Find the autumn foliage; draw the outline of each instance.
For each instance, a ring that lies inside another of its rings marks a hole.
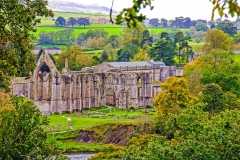
[[[162,85],[161,83],[162,92],[159,92],[156,96],[154,100],[155,105],[159,106],[158,107],[158,114],[165,114],[172,113],[177,114],[181,112],[181,109],[185,108],[187,103],[188,103],[191,98],[188,86],[187,81],[185,78],[169,77]]]

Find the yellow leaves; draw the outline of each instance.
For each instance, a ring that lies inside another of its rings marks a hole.
[[[1,112],[2,112],[6,110],[10,110],[14,108],[12,103],[11,102],[10,95],[6,93],[5,92],[4,90],[0,90],[0,118],[1,116]]]
[[[85,44],[87,48],[91,48],[104,47],[105,42],[104,44],[105,40],[105,39],[101,37],[100,38],[94,37],[96,38],[88,38],[85,42]]]
[[[176,114],[180,113],[182,108],[184,108],[189,101],[190,99],[190,95],[187,83],[187,81],[185,78],[170,77],[168,77],[165,83],[161,84],[161,87],[163,91],[157,94],[154,100],[155,105],[159,106],[158,107],[157,113],[160,114],[165,114],[172,113]]]
[[[146,51],[146,50],[139,48],[138,49],[138,53],[133,56],[133,59],[130,59],[131,62],[144,61],[150,61],[150,55],[149,57]]]
[[[93,60],[90,56],[86,55],[81,52],[81,47],[77,46],[75,46],[68,50],[66,50],[60,54],[58,60],[57,58],[56,65],[59,70],[63,69],[65,64],[65,59],[68,58],[68,63],[69,69],[76,71],[80,71],[83,67],[90,67],[95,64],[95,60]]]
[[[212,48],[213,49],[220,49],[228,51],[231,49],[233,44],[232,41],[231,37],[227,34],[226,34],[222,31],[217,29],[213,29],[208,31],[205,39],[205,43],[203,47],[203,50],[207,52],[210,52]]]

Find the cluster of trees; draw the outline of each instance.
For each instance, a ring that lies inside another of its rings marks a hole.
[[[55,25],[58,26],[62,26],[60,27],[64,26],[68,26],[67,25],[72,27],[76,25],[80,26],[84,26],[84,29],[86,25],[90,25],[90,22],[88,18],[79,18],[77,19],[73,17],[71,17],[67,20],[61,16],[59,16],[55,21]]]
[[[47,134],[42,126],[50,124],[47,117],[42,115],[42,114],[38,107],[34,106],[32,101],[20,96],[18,97],[14,97],[10,98],[10,96],[2,90],[0,90],[0,96],[1,94],[0,103],[0,159],[7,159],[11,160],[16,159],[66,159],[66,157],[61,155],[60,151],[55,143],[51,138],[47,140]]]
[[[110,145],[106,145],[103,152],[101,152],[90,158],[90,160],[105,159],[115,159],[119,160],[124,159],[137,159],[141,160],[150,159],[175,159],[179,160],[186,159],[209,159],[213,160],[218,159],[239,159],[239,148],[240,146],[239,135],[236,131],[240,129],[240,124],[239,122],[240,114],[239,110],[227,110],[218,115],[213,116],[209,119],[208,112],[203,111],[200,104],[195,105],[190,105],[183,111],[179,114],[170,114],[167,120],[163,123],[164,127],[165,136],[158,134],[136,134],[130,139],[125,147]]]
[[[203,19],[196,20],[192,20],[188,17],[184,18],[185,17],[177,17],[173,20],[171,20],[169,21],[164,18],[160,19],[160,20],[157,18],[150,19],[147,25],[149,24],[150,25],[156,27],[160,26],[164,27],[181,28],[188,28],[195,27],[196,31],[201,31],[205,32],[210,29],[216,28],[222,30],[230,35],[238,34],[237,33],[237,28],[235,24],[237,22],[231,22],[230,20],[226,19],[222,21],[221,18],[219,18],[213,21],[201,20]]]
[[[66,29],[62,30],[56,32],[52,31],[46,32],[48,31],[43,31],[39,33],[39,40],[38,42],[42,44],[62,44],[60,45],[69,44],[73,44],[75,42],[74,31],[73,29]]]
[[[149,128],[144,133],[134,135],[128,142],[126,146],[122,147],[117,147],[113,145],[106,145],[104,151],[90,158],[91,160],[100,159],[239,159],[240,145],[240,137],[237,132],[240,128],[240,103],[238,102],[240,81],[240,74],[237,72],[240,68],[240,64],[232,59],[231,49],[232,43],[230,36],[220,30],[214,29],[207,32],[204,48],[205,53],[200,56],[193,63],[185,65],[184,72],[184,77],[169,77],[165,82],[161,84],[162,92],[158,93],[154,100],[155,105],[157,105],[157,116],[153,121],[146,120],[144,126]]]
[[[85,67],[89,67],[93,66],[97,64],[96,60],[90,56],[83,54],[81,50],[81,47],[77,46],[71,47],[73,48],[68,49],[64,47],[62,48],[63,52],[61,53],[56,61],[56,67],[60,70],[65,67],[65,60],[68,59],[68,65],[69,69],[73,70],[74,71],[78,71]]]
[[[238,105],[234,93],[238,95],[239,85],[238,65],[231,59],[228,51],[229,47],[228,41],[225,41],[226,36],[224,34],[223,38],[219,37],[206,39],[206,55],[201,56],[198,60],[199,62],[194,63],[186,77],[194,77],[199,84],[204,86],[200,103],[177,103],[176,104],[181,109],[179,114],[164,114],[168,118],[158,118],[166,123],[158,123],[158,133],[165,133],[160,136],[149,137],[141,136],[130,141],[126,149],[121,147],[117,150],[111,146],[105,150],[107,154],[100,154],[102,158],[107,157],[106,159],[127,157],[126,159],[199,159],[239,159],[239,140],[240,138],[238,133],[239,127],[239,111],[235,109]],[[0,21],[0,63],[0,88],[6,88],[9,84],[11,76],[28,76],[35,66],[34,56],[31,52],[33,47],[30,43],[35,39],[30,33],[35,31],[34,27],[41,22],[39,16],[52,17],[53,13],[46,8],[47,2],[42,0],[34,1],[21,0],[21,1],[14,0],[12,1],[0,1],[0,7],[3,12]],[[46,134],[41,126],[48,123],[46,119],[32,102],[20,97],[12,100],[2,91],[0,91],[1,108],[0,115],[0,159],[58,159],[58,153],[54,152],[57,150],[51,142],[47,141]],[[127,26],[136,26],[138,21],[142,21],[145,17],[138,13],[144,3],[143,8],[150,6],[152,10],[151,0],[136,0],[131,9],[126,8],[117,16],[116,23],[121,23],[126,20]],[[237,1],[221,1],[210,0],[215,6],[212,11],[217,9],[222,17],[226,8],[226,4],[228,4],[229,13],[234,16],[235,12],[239,17],[240,13]],[[136,44],[144,46],[145,42],[150,42],[151,38],[142,38],[140,43],[134,39],[140,35],[136,33],[126,45]],[[183,91],[174,93],[175,100],[179,100],[183,95]],[[196,68],[206,65],[207,68],[202,70]],[[212,76],[210,80],[205,76],[205,74]],[[211,65],[207,65],[207,61],[211,61]],[[221,80],[225,74],[227,79]],[[193,75],[197,71],[199,76]],[[222,71],[218,68],[225,67]],[[229,68],[225,65],[221,64],[229,64]],[[163,104],[159,104],[160,110]],[[221,49],[221,51],[216,51],[216,49]],[[211,68],[211,72],[206,70]],[[180,81],[180,85],[185,81]],[[190,89],[191,94],[194,91]],[[227,108],[227,111],[221,111]],[[229,84],[225,82],[229,80]]]

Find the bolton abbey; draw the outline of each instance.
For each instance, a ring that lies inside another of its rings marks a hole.
[[[53,62],[47,53],[41,55],[38,61],[35,69],[32,75],[31,79],[27,80],[23,77],[13,78],[11,86],[13,95],[23,95],[33,100],[35,104],[39,107],[43,114],[57,113],[77,111],[82,110],[80,109],[95,107],[103,105],[116,105],[116,107],[122,109],[135,108],[153,105],[153,97],[161,90],[160,83],[165,81],[166,78],[170,76],[182,76],[182,68],[173,66],[167,66],[162,62],[147,61],[137,62],[105,62],[96,66],[83,68],[81,71],[70,71],[68,67],[68,60],[65,61],[65,69],[64,67],[60,73],[57,69]]]

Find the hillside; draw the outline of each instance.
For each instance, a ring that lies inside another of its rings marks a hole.
[[[59,12],[67,12],[84,13],[90,13],[105,14],[109,14],[110,10],[111,9],[105,6],[100,6],[96,4],[91,5],[79,4],[71,2],[65,1],[49,1],[48,4],[48,8],[54,11]],[[118,12],[114,10],[113,9],[113,14],[117,14]]]

